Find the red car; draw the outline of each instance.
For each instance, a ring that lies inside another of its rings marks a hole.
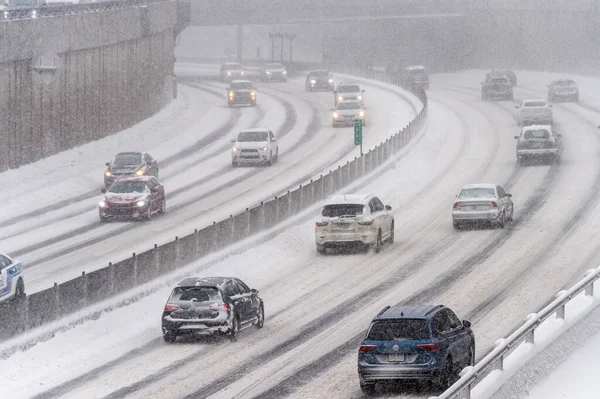
[[[99,205],[99,216],[101,222],[105,222],[115,219],[151,219],[152,215],[156,213],[164,213],[166,209],[166,203],[164,187],[155,176],[124,176],[117,179],[108,190],[102,189],[104,196]]]

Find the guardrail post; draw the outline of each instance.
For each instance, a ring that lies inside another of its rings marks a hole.
[[[261,231],[265,229],[266,221],[265,209],[265,205],[263,201],[262,200],[260,204],[259,217],[259,227],[258,231]]]
[[[251,234],[251,217],[249,208],[246,208],[246,226],[244,239],[250,236]]]
[[[158,245],[156,244],[154,244],[154,253],[153,257],[154,267],[156,271],[156,276],[160,276],[160,252],[158,249]],[[198,243],[198,237],[197,239],[197,245]]]
[[[179,267],[181,264],[181,244],[178,238],[178,236],[176,236],[175,239],[175,262],[176,266],[174,267]]]
[[[85,271],[82,271],[83,288],[83,300],[84,306],[87,306],[89,302],[88,299],[88,279]]]
[[[564,320],[565,318],[565,305],[563,305],[559,307],[556,312],[556,317],[557,319]]]
[[[526,334],[526,338],[525,339],[527,343],[535,344],[535,328],[534,328]]]
[[[60,315],[59,306],[59,292],[60,288],[58,284],[55,281],[54,286],[54,290],[53,307],[54,315],[53,320],[54,320],[58,319]]]
[[[592,281],[587,287],[586,285],[585,292],[585,296],[593,296],[594,294],[594,282]]]
[[[216,223],[216,222],[213,221],[213,235],[212,240],[211,247],[208,252],[213,251],[218,248],[219,236],[219,229]]]
[[[133,260],[133,266],[132,275],[133,285],[136,286],[137,286],[137,269],[138,261],[135,253],[132,254]]]

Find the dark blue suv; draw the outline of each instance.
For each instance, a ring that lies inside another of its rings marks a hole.
[[[367,394],[375,394],[376,382],[386,380],[430,380],[444,389],[451,385],[453,377],[465,367],[474,364],[475,350],[475,340],[470,321],[460,321],[453,311],[442,305],[436,306],[410,306],[384,307],[372,321],[359,349],[358,358],[358,372],[362,391]]]

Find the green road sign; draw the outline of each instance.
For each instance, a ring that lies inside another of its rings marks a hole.
[[[359,119],[354,121],[354,141],[355,145],[362,145],[362,120]]]

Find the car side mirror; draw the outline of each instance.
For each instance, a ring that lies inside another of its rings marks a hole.
[[[471,323],[470,321],[464,320],[463,319],[463,323],[462,321],[464,327],[469,328],[470,328],[472,324]]]
[[[518,140],[519,138],[519,136],[513,136],[515,137],[513,138]]]
[[[106,162],[105,164],[106,166],[110,166],[110,162]]]
[[[108,189],[105,188],[101,189],[101,193],[103,193],[103,194],[107,192],[107,190]]]
[[[557,134],[556,136],[557,138],[561,138],[562,136],[562,134]]]
[[[392,209],[393,208],[389,205],[386,205],[385,208],[387,211],[391,211]]]
[[[236,139],[231,139],[230,141],[233,143],[235,143]]]
[[[512,197],[512,194],[507,193],[506,196],[510,198]]]
[[[228,87],[226,87],[225,90],[228,91],[231,89]]]
[[[364,90],[360,91],[363,93],[366,91]]]
[[[517,105],[516,104],[515,109],[519,109],[520,107],[521,106]]]
[[[259,292],[259,291],[255,289],[251,289],[251,292],[254,294],[258,294]]]
[[[551,104],[549,104],[548,107],[553,107],[553,105]]]
[[[274,136],[271,141],[274,142],[278,141],[277,140]]]

